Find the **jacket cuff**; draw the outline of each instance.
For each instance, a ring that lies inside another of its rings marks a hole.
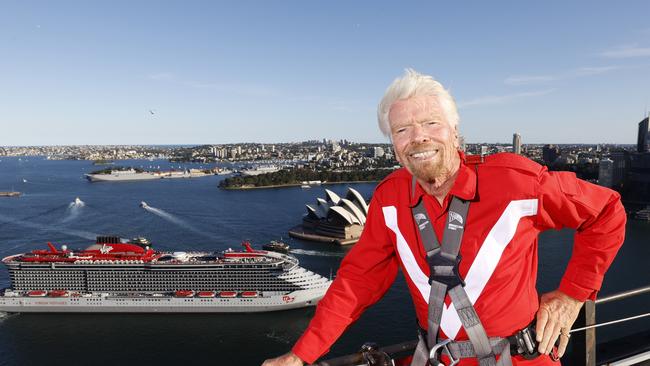
[[[307,364],[312,364],[321,356],[329,352],[329,348],[325,349],[319,349],[318,345],[323,344],[324,340],[315,332],[311,329],[307,329],[295,344],[291,351]]]
[[[565,276],[562,280],[558,289],[563,293],[573,298],[582,302],[589,300],[595,301],[598,290],[593,289],[584,287],[580,285],[569,280]]]

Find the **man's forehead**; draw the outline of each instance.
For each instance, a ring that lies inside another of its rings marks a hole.
[[[436,96],[418,96],[412,98],[397,100],[391,106],[389,113],[389,118],[392,122],[395,117],[399,119],[410,118],[433,117],[433,116],[442,115],[442,110]]]

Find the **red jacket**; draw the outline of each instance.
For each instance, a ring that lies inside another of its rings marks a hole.
[[[570,172],[548,172],[546,168],[518,155],[498,154],[487,157],[483,164],[467,166],[461,153],[462,162],[454,185],[442,204],[417,186],[414,201],[410,192],[411,176],[406,169],[399,169],[380,183],[374,193],[363,233],[359,241],[342,262],[336,278],[317,308],[316,313],[305,332],[293,347],[293,353],[310,364],[324,354],[352,322],[358,319],[363,311],[382,297],[394,281],[398,268],[402,269],[414,302],[420,326],[426,329],[429,288],[428,281],[429,269],[410,208],[422,196],[437,236],[441,243],[451,196],[472,200],[460,252],[462,259],[459,270],[466,283],[465,289],[480,318],[488,336],[509,336],[529,324],[537,312],[539,301],[536,289],[538,234],[546,229],[576,228],[573,253],[559,287],[562,292],[579,300],[595,299],[605,273],[623,242],[626,218],[619,195],[612,190],[583,181]],[[468,339],[448,295],[441,322],[440,337],[461,340]],[[535,364],[546,364],[551,362],[547,355],[536,359]],[[475,360],[467,359],[460,364],[475,364]],[[513,363],[524,363],[517,357],[513,357]]]

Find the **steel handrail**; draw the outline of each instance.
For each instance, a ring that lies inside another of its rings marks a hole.
[[[596,304],[600,304],[627,298],[648,292],[650,292],[650,286],[646,286],[632,290],[630,290],[615,294],[604,297],[596,300]]]

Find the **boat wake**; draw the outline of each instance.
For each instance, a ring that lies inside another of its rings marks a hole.
[[[43,231],[52,231],[62,233],[67,235],[74,236],[90,240],[94,240],[99,234],[81,230],[67,229],[62,229],[54,226],[32,222],[24,220],[17,220],[7,216],[0,214],[0,221],[7,223],[17,224],[18,225]]]
[[[85,205],[85,203],[77,197],[76,199],[69,204],[66,210],[66,215],[64,219],[60,222],[65,223],[71,221],[77,218],[80,214],[82,210],[82,209]]]
[[[287,335],[276,334],[275,331],[271,331],[270,333],[266,333],[265,336],[270,339],[286,344],[291,344],[292,340],[292,338]]]
[[[141,207],[147,211],[156,215],[164,219],[165,220],[184,228],[195,233],[214,240],[214,236],[196,228],[190,224],[183,220],[161,209],[150,206],[143,202],[142,201]]]
[[[291,249],[290,252],[291,254],[308,255],[313,256],[334,257],[344,257],[346,253],[331,252],[321,251],[310,250],[296,249]]]

